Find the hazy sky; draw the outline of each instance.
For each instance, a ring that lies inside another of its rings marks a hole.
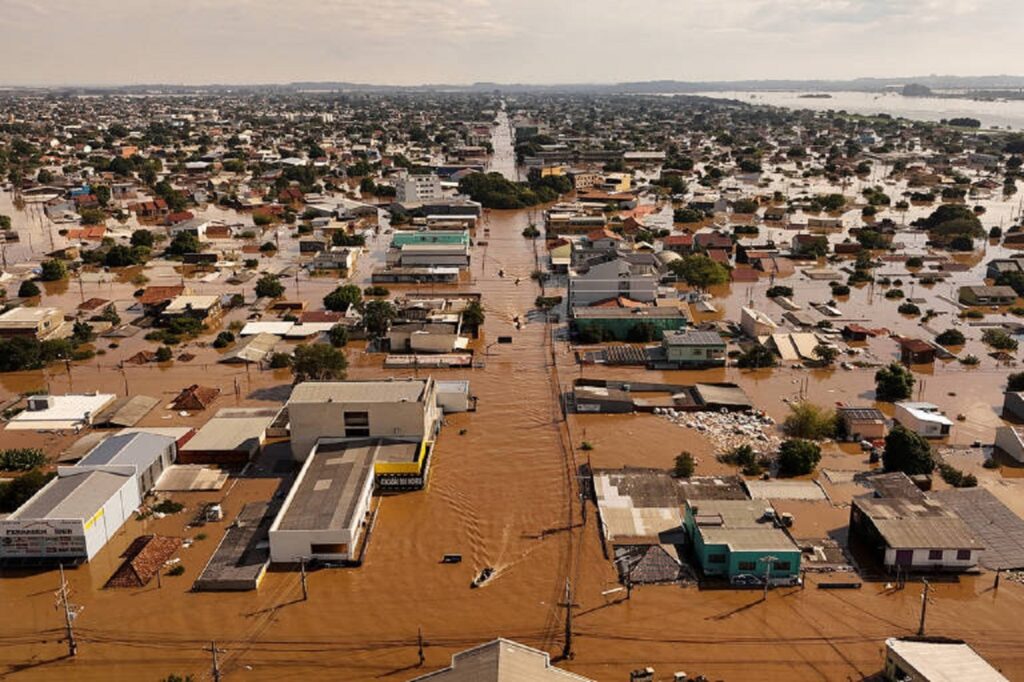
[[[1024,73],[1024,44],[1018,33],[1024,22],[1024,0],[0,0],[0,84],[252,83],[327,80],[390,84],[497,82],[552,83],[666,79],[719,80],[758,78],[839,78],[941,74],[970,75]]]

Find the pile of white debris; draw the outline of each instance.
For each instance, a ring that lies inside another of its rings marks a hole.
[[[732,412],[725,410],[718,412],[689,412],[666,408],[655,408],[654,413],[665,418],[683,428],[694,429],[706,437],[718,452],[724,452],[741,445],[749,444],[758,452],[776,452],[782,440],[775,428],[775,420],[763,412],[752,411],[742,412]]]

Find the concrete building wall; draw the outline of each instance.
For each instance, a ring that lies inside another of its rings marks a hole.
[[[435,389],[426,397],[426,403],[327,403],[302,403],[289,405],[292,453],[297,460],[304,461],[319,438],[343,438],[350,437],[347,433],[344,416],[346,412],[366,412],[369,420],[369,437],[393,437],[427,439],[433,436],[433,429],[440,416],[440,411],[436,404]]]
[[[900,404],[896,403],[894,407],[894,420],[901,425],[917,434],[927,438],[938,438],[949,435],[951,428],[948,424],[943,424],[929,420],[919,418]]]
[[[90,561],[95,555],[125,523],[131,515],[141,504],[141,498],[138,492],[138,482],[136,476],[129,476],[115,495],[111,496],[96,515],[84,522],[84,528],[87,550],[87,557]]]
[[[1024,462],[1024,442],[1013,427],[997,427],[994,445],[1018,462]]]
[[[570,307],[583,307],[599,301],[622,296],[635,300],[650,303],[657,299],[658,279],[652,275],[629,275],[619,276],[619,264],[616,260],[592,265],[587,272],[570,277],[569,284]]]
[[[689,365],[719,365],[724,364],[726,351],[724,345],[720,346],[680,346],[666,345],[666,359],[671,362]]]
[[[931,557],[931,550],[925,549],[914,549],[909,567],[917,569],[966,569],[978,564],[981,550],[969,550],[969,559],[957,559],[958,549],[936,550],[942,553],[935,558]],[[888,567],[896,567],[897,550],[887,547],[884,556],[884,564]]]

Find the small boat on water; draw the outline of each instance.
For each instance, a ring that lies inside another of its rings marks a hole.
[[[493,567],[485,567],[475,579],[471,583],[471,588],[476,588],[480,587],[493,577],[495,571]]]

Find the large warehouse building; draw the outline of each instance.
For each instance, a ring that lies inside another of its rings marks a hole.
[[[269,532],[271,562],[277,563],[296,563],[303,560],[317,559],[327,561],[347,562],[358,556],[357,544],[361,537],[374,486],[373,466],[376,449],[372,442],[354,444],[342,442],[320,441],[307,456],[301,470]]]
[[[136,475],[133,466],[113,466],[100,469],[69,467],[60,468],[57,476],[18,509],[0,523],[0,558],[7,560],[50,560],[74,563],[90,560],[120,528],[141,503]]]

